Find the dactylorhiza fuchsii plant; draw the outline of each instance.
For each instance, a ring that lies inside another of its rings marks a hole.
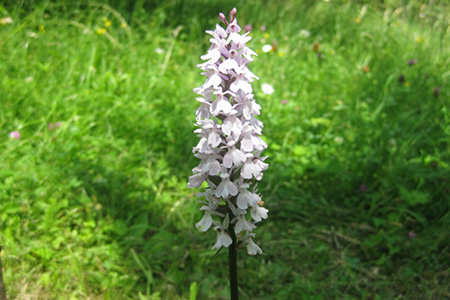
[[[197,99],[201,104],[197,111],[197,124],[200,128],[195,131],[201,139],[193,151],[197,158],[201,159],[200,165],[192,170],[194,174],[189,179],[188,186],[192,188],[200,187],[205,180],[210,187],[196,196],[205,199],[201,208],[205,215],[195,226],[205,232],[212,227],[217,233],[217,239],[212,249],[231,246],[232,240],[228,229],[230,224],[234,224],[234,232],[238,240],[246,244],[248,254],[253,255],[263,252],[253,241],[255,223],[267,218],[268,210],[262,207],[263,203],[253,183],[263,177],[262,171],[268,168],[261,153],[267,146],[260,136],[264,125],[254,117],[260,114],[261,107],[253,98],[251,82],[257,78],[246,65],[253,60],[252,56],[257,54],[245,45],[251,38],[246,34],[238,34],[241,30],[233,13],[234,9],[231,13],[231,23],[227,22],[223,14],[219,15],[227,26],[226,30],[217,24],[215,31],[205,31],[213,37],[209,40],[212,44],[207,54],[200,58],[206,61],[198,66],[207,78],[204,84],[193,91],[200,95]],[[247,216],[249,211],[251,219]]]
[[[205,83],[193,91],[201,97],[195,99],[201,103],[196,113],[196,124],[199,128],[195,131],[200,139],[193,151],[202,162],[193,170],[193,175],[189,179],[188,188],[198,188],[206,181],[208,188],[197,194],[203,205],[200,209],[204,212],[203,218],[195,225],[204,232],[212,228],[217,232],[216,241],[212,248],[219,250],[223,247],[229,247],[230,259],[230,272],[237,247],[245,246],[249,255],[261,254],[263,250],[253,241],[255,224],[268,217],[268,212],[257,190],[257,183],[263,176],[262,172],[268,168],[268,164],[263,161],[267,158],[260,155],[268,146],[261,138],[263,123],[254,117],[260,114],[261,107],[254,99],[251,82],[258,78],[246,67],[257,54],[245,45],[251,38],[248,33],[242,34],[236,18],[236,8],[230,12],[230,23],[223,14],[219,14],[219,18],[226,26],[226,30],[217,23],[215,31],[205,31],[211,35],[211,46],[207,53],[200,58],[206,62],[198,65],[206,79]]]

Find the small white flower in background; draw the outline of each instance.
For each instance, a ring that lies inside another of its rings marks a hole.
[[[31,38],[37,38],[37,34],[34,32],[27,32],[27,35]]]
[[[272,45],[267,44],[262,47],[262,51],[266,53],[271,51],[273,47],[272,46]]]
[[[300,37],[305,38],[309,37],[310,35],[310,31],[306,30],[307,29],[303,29],[301,30],[300,31]]]
[[[231,246],[235,237],[240,244],[247,245],[247,252],[251,255],[261,254],[262,250],[253,242],[255,224],[268,217],[268,210],[262,207],[261,197],[257,192],[255,182],[261,180],[268,165],[264,161],[267,157],[261,157],[262,151],[267,148],[267,144],[260,137],[264,124],[255,118],[260,112],[261,106],[255,102],[251,82],[258,78],[247,68],[256,53],[245,45],[251,38],[247,33],[240,35],[241,29],[235,17],[237,9],[232,9],[229,23],[223,14],[219,15],[221,21],[227,25],[226,30],[217,24],[214,31],[205,31],[211,35],[211,46],[207,54],[200,56],[204,63],[198,65],[206,79],[203,85],[193,91],[200,96],[195,99],[201,104],[196,113],[196,125],[200,128],[195,130],[200,140],[193,150],[195,156],[201,160],[199,165],[193,169],[193,174],[189,179],[188,188],[198,188],[205,182],[209,185],[205,191],[197,194],[203,205],[200,209],[204,212],[203,217],[195,226],[204,232],[212,228],[218,233],[212,250]],[[265,84],[262,90],[271,95],[274,91],[272,86]],[[263,51],[267,52],[272,49],[272,45],[265,45]]]
[[[336,144],[340,144],[344,143],[344,138],[340,136],[338,136],[334,138],[334,142],[338,143]]]
[[[156,48],[155,51],[157,54],[163,54],[164,53],[163,49],[159,48]]]
[[[0,19],[0,24],[3,25],[12,24],[13,22],[12,18],[8,17],[7,17]]]
[[[265,83],[263,84],[262,85],[262,90],[264,94],[271,95],[274,93],[274,89],[272,85]]]

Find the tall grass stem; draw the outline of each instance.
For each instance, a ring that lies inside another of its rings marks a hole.
[[[6,295],[6,291],[3,279],[2,267],[1,258],[1,254],[0,257],[0,300],[7,300]],[[0,253],[2,252],[2,248],[0,245]]]

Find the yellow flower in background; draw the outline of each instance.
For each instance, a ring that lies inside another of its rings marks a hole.
[[[405,81],[405,86],[408,87],[412,86],[411,85],[411,84],[408,80],[406,83]]]
[[[266,32],[267,33],[263,33],[265,34],[263,35],[265,39],[268,39],[270,36],[270,34]]]
[[[101,27],[97,29],[96,32],[98,35],[102,35],[106,33],[108,31],[104,28]]]
[[[120,27],[124,29],[127,28],[127,24],[125,23],[121,23]]]
[[[423,38],[419,36],[420,37],[416,37],[416,39],[415,39],[417,43],[422,43],[423,42]]]
[[[40,32],[43,34],[45,34],[46,31],[43,25],[39,25],[39,27],[38,27]]]
[[[361,19],[358,17],[353,20],[357,23],[361,23]]]
[[[110,27],[112,24],[112,22],[111,21],[107,19],[104,23],[105,28],[106,27]]]
[[[283,51],[279,51],[278,54],[279,57],[283,57],[285,54]]]

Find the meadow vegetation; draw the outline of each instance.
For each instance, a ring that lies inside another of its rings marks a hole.
[[[136,1],[127,6],[111,2],[71,1],[0,4],[0,244],[5,282],[9,299],[228,299],[227,251],[213,255],[214,232],[201,233],[193,226],[202,217],[194,190],[186,188],[188,178],[198,161],[191,152],[199,140],[193,132],[197,103],[192,89],[205,81],[196,66],[210,45],[205,30],[214,29],[219,12],[227,12],[235,5],[226,1],[205,1],[162,0],[149,3]],[[241,299],[379,299],[450,299],[450,9],[447,1],[287,1],[250,1],[237,3],[239,23],[252,25],[250,47],[259,54],[249,68],[261,79],[253,84],[256,101],[261,105],[269,167],[259,185],[270,217],[255,231],[264,255],[251,257],[243,251],[237,253]],[[274,92],[269,95],[261,87],[264,82],[273,86]]]

